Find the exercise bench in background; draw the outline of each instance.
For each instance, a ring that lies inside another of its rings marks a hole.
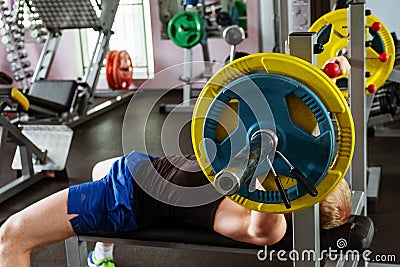
[[[125,94],[121,95],[109,100],[105,103],[94,102],[95,92],[99,78],[100,72],[104,64],[104,60],[108,49],[109,42],[113,32],[111,30],[118,7],[120,1],[114,0],[103,0],[97,3],[97,8],[92,5],[93,1],[88,0],[82,1],[40,0],[31,0],[28,5],[30,9],[34,9],[39,15],[49,34],[43,48],[31,81],[32,83],[29,89],[28,98],[35,104],[38,96],[43,107],[55,109],[68,115],[59,117],[61,122],[73,127],[85,122],[89,119],[101,114],[130,99],[134,91],[127,90]],[[98,32],[98,38],[94,48],[90,60],[90,64],[84,73],[82,78],[78,77],[75,81],[49,80],[48,75],[57,49],[60,42],[63,30],[68,29],[86,29],[91,28]],[[74,99],[68,107],[63,101],[65,93],[69,93],[70,87],[74,87],[76,91]],[[62,95],[62,101],[59,103],[58,95]],[[60,106],[66,107],[66,110],[60,110]],[[43,101],[43,99],[50,99],[49,103]],[[54,102],[62,105],[54,106]]]
[[[0,81],[2,85],[0,89],[0,175],[3,167],[2,161],[6,158],[7,149],[5,149],[6,143],[10,142],[14,143],[17,147],[12,166],[13,169],[17,170],[17,178],[0,187],[0,203],[23,190],[41,179],[45,178],[47,170],[55,171],[56,175],[66,177],[65,164],[68,155],[73,133],[71,129],[65,125],[32,125],[16,126],[6,114],[20,109],[27,113],[47,112],[51,113],[55,113],[59,112],[67,107],[73,99],[74,91],[70,86],[63,96],[58,98],[59,102],[52,102],[42,98],[37,90],[35,97],[30,96],[26,96],[18,89],[12,87],[12,79],[3,73],[0,73]],[[30,104],[29,97],[37,103],[40,110],[36,109],[35,106]],[[47,101],[47,105],[42,105],[41,101]]]

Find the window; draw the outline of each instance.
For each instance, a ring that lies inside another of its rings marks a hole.
[[[132,60],[134,68],[134,79],[148,79],[154,77],[154,64],[152,43],[151,22],[149,0],[121,0],[115,18],[113,25],[113,29],[114,33],[110,40],[110,50],[127,50]],[[98,33],[91,29],[86,29],[81,31],[81,35],[84,67],[87,68],[90,62],[96,42],[98,37]],[[100,75],[105,75],[104,67]],[[96,4],[92,5],[96,8]]]

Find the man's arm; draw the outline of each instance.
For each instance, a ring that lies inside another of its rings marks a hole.
[[[234,240],[259,245],[270,245],[275,243],[282,239],[286,231],[286,223],[283,214],[264,213],[255,211],[251,211],[243,207],[227,198],[225,198],[219,205],[215,216],[214,225],[214,231],[215,231]]]

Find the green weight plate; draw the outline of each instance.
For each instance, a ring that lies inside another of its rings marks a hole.
[[[184,48],[190,48],[194,46],[200,42],[203,36],[204,30],[204,24],[201,17],[196,14],[192,12],[185,11],[177,14],[169,21],[168,28],[168,35],[171,40],[178,46]]]

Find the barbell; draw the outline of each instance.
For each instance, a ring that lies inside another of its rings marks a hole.
[[[261,53],[243,57],[232,62],[220,69],[207,83],[197,99],[192,118],[192,145],[201,169],[217,190],[239,204],[249,209],[265,212],[281,213],[297,211],[311,206],[325,198],[343,178],[350,165],[354,148],[354,126],[350,110],[342,94],[332,80],[317,67],[303,60],[292,56],[274,53]]]

